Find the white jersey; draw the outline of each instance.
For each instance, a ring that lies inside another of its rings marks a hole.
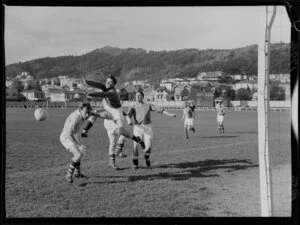
[[[78,109],[69,115],[65,122],[63,130],[61,134],[61,136],[68,137],[72,137],[76,139],[78,142],[78,136],[81,131],[81,128],[84,122],[84,120],[81,115],[79,111],[79,109]]]

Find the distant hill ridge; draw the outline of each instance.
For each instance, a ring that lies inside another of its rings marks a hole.
[[[101,48],[79,56],[70,56],[48,57],[36,59],[24,62],[16,63],[6,66],[6,77],[13,77],[22,72],[27,71],[38,79],[56,77],[62,75],[67,75],[73,77],[80,77],[90,75],[95,77],[108,71],[112,72],[119,80],[124,81],[144,79],[157,80],[166,78],[183,77],[195,77],[199,72],[214,71],[222,71],[226,74],[257,74],[257,45],[251,45],[242,48],[230,49],[208,49],[204,50],[192,49],[183,49],[168,51],[147,51],[141,48],[128,48],[124,49],[108,46]],[[289,73],[290,51],[290,44],[284,43],[275,43],[271,45],[271,55],[270,72],[274,74],[285,73]]]

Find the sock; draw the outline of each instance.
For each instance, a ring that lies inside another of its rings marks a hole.
[[[71,163],[68,170],[67,174],[71,175],[72,176],[77,165],[77,162],[71,161]]]
[[[75,174],[80,174],[80,161],[76,163],[75,166]]]
[[[138,159],[133,159],[133,164],[134,166],[138,166]]]
[[[84,132],[87,132],[93,125],[93,123],[92,122],[88,120],[85,126],[84,127]]]
[[[113,154],[111,155],[109,155],[109,160],[113,162],[114,164],[115,162],[115,155]]]
[[[134,134],[132,137],[132,141],[133,140],[138,143],[140,143],[140,138],[135,136]]]
[[[186,129],[184,129],[185,133],[185,136],[187,139],[188,135],[188,130]]]
[[[120,154],[122,151],[124,144],[125,143],[117,143],[116,150],[115,149],[116,154]]]
[[[149,154],[145,154],[144,156],[145,160],[147,160],[151,157],[150,156]]]

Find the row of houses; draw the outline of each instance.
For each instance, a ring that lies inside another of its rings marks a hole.
[[[172,100],[177,101],[181,101],[187,98],[193,98],[195,99],[200,96],[202,98],[210,96],[211,97],[216,87],[223,87],[237,90],[241,88],[249,88],[252,90],[257,90],[257,80],[255,75],[229,75],[234,79],[241,79],[241,81],[231,84],[226,84],[218,82],[224,74],[220,71],[215,71],[213,72],[202,72],[193,78],[175,78],[165,79],[160,82],[146,81],[141,81],[125,82],[120,88],[120,94],[129,99],[134,99],[135,90],[140,87],[145,90],[145,101],[168,101]],[[55,78],[39,80],[41,87],[41,91],[35,89],[31,90],[26,90],[21,93],[28,100],[43,100],[47,99],[54,102],[74,101],[86,99],[86,92],[96,91],[98,90],[84,86],[82,80],[77,78],[73,78],[66,76],[60,76]],[[7,99],[13,99],[21,96],[7,84]],[[25,82],[30,82],[34,78],[26,72],[22,73],[16,77]],[[289,76],[281,74],[277,75],[270,74],[270,78],[288,81]],[[286,86],[286,95],[290,95],[288,84],[283,83],[281,85]]]

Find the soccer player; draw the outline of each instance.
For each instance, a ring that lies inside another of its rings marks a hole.
[[[97,116],[101,118],[110,118],[107,112],[101,113],[103,114],[98,114],[91,112],[92,108],[90,103],[83,103],[80,108],[71,113],[67,118],[64,125],[62,132],[60,136],[60,141],[63,146],[69,151],[73,154],[69,168],[66,177],[67,181],[71,183],[74,181],[72,177],[75,170],[75,177],[80,178],[85,177],[80,171],[80,162],[82,157],[86,152],[86,146],[79,144],[79,136],[81,128],[84,122],[90,115]]]
[[[116,166],[115,157],[116,156],[118,156],[124,158],[128,156],[122,152],[123,147],[126,139],[123,135],[119,135],[115,132],[116,128],[116,123],[111,119],[104,119],[104,126],[107,132],[107,133],[109,140],[109,154],[108,152],[109,158],[109,164],[112,168],[116,169],[120,169]],[[98,117],[94,116],[90,116],[87,121],[88,121],[85,128],[82,133],[82,137],[87,137],[88,135],[87,130],[86,131],[87,126],[90,126],[88,129],[92,128],[91,127],[91,124],[94,124]],[[104,111],[104,109],[97,109],[93,112],[98,113]],[[116,140],[118,136],[119,136],[118,142],[116,145]]]
[[[133,134],[129,131],[125,129],[123,124],[124,120],[123,109],[121,103],[120,98],[115,88],[117,81],[115,77],[109,74],[106,80],[106,83],[104,84],[100,82],[90,81],[83,79],[84,83],[85,83],[93,87],[98,88],[102,90],[102,92],[90,93],[89,96],[94,97],[101,97],[103,98],[102,102],[104,109],[108,111],[112,116],[114,122],[109,125],[114,134],[126,137],[140,144],[143,149],[145,148],[145,144],[141,139]],[[83,137],[87,135],[88,130],[92,127],[93,123],[89,121],[86,125],[82,134]],[[111,161],[114,161],[115,156],[111,154]]]
[[[195,114],[194,109],[195,108],[187,103],[189,102],[185,102],[185,106],[183,110],[183,113],[182,120],[184,120],[184,128],[185,138],[188,139],[188,131],[190,130],[194,132],[192,133],[195,133],[194,122]]]
[[[128,113],[128,118],[133,118],[134,126],[133,133],[137,136],[144,140],[145,144],[144,155],[145,162],[147,167],[150,167],[151,141],[153,138],[153,132],[151,124],[151,119],[150,112],[152,111],[174,117],[176,117],[176,114],[172,114],[164,110],[164,108],[154,106],[154,105],[143,102],[144,96],[142,89],[138,89],[136,95],[136,99],[137,103],[132,107],[130,109]],[[134,142],[133,155],[133,169],[138,169],[139,165],[138,156],[139,156],[137,143]],[[132,124],[132,120],[130,120],[128,124]]]
[[[224,126],[223,124],[225,112],[222,102],[223,101],[216,101],[217,117],[217,121],[219,132],[220,134],[221,132],[224,133]]]

